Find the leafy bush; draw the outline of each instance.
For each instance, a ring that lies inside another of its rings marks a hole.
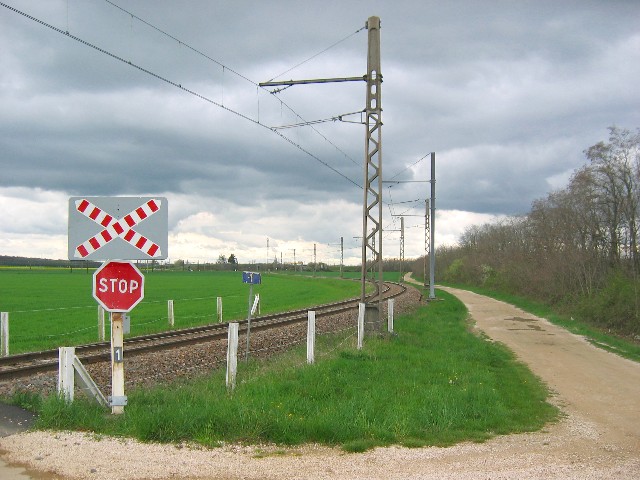
[[[626,334],[640,334],[640,281],[629,278],[620,271],[616,271],[608,277],[603,288],[599,290],[592,295],[581,299],[578,305],[578,311],[581,318],[597,326]]]

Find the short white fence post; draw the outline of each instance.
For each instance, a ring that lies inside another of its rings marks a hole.
[[[217,309],[216,311],[218,322],[220,322],[220,324],[223,320],[223,310],[222,297],[217,297]]]
[[[239,323],[234,322],[229,324],[228,333],[227,364],[226,379],[226,385],[228,389],[234,390],[236,382],[237,364],[238,340]]]
[[[254,300],[253,305],[251,309],[251,315],[255,315],[256,313],[260,314],[260,296],[261,295],[257,294],[254,296]]]
[[[168,307],[168,323],[170,327],[173,327],[175,322],[174,313],[174,305],[173,300],[168,300],[167,309]]]
[[[388,332],[391,333],[393,332],[394,324],[394,309],[395,299],[389,299],[388,302]]]
[[[74,369],[73,362],[75,355],[75,347],[59,347],[59,361],[58,384],[58,395],[62,396],[66,402],[73,402],[74,398]]]
[[[101,392],[81,362],[75,354],[75,347],[59,347],[58,395],[62,396],[66,402],[71,403],[74,399],[75,385],[76,377],[82,390],[89,396],[94,398],[98,403],[104,407],[108,407],[109,405],[107,400]]]
[[[315,311],[308,311],[307,339],[307,364],[313,364],[315,359]]]
[[[357,349],[359,350],[363,348],[364,327],[364,323],[365,311],[366,307],[364,303],[358,303],[358,311],[357,334]]]
[[[104,342],[105,338],[105,311],[103,307],[99,305],[98,308],[98,339],[100,342]]]
[[[0,312],[0,356],[9,356],[9,312]]]

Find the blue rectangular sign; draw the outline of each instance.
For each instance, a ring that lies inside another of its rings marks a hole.
[[[261,284],[261,274],[255,272],[243,271],[243,283],[252,284]]]

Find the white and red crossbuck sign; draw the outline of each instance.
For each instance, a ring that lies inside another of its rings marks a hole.
[[[158,211],[162,202],[157,199],[152,199],[141,205],[118,220],[86,199],[75,201],[78,211],[98,224],[106,228],[76,247],[77,255],[83,258],[97,250],[114,239],[120,237],[133,246],[153,258],[161,256],[160,246],[137,232],[132,228]]]
[[[166,218],[166,198],[117,197],[79,197],[70,200],[69,229],[69,259],[157,259],[166,258],[166,240],[164,241],[165,249],[160,245],[161,241],[150,238],[154,235],[165,239],[167,235]],[[139,228],[143,222],[148,223],[156,216],[161,217],[160,221],[164,226],[159,229],[155,226],[150,231],[153,235],[141,233]],[[77,233],[78,228],[71,228],[81,225],[84,233]],[[77,218],[78,214],[87,220],[83,222]],[[102,207],[95,204],[100,202],[105,203]],[[121,216],[121,210],[127,213]]]

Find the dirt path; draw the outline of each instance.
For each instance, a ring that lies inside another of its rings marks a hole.
[[[10,436],[0,440],[6,459],[25,464],[40,471],[54,471],[68,478],[158,479],[162,478],[215,479],[458,479],[528,479],[636,479],[640,478],[640,365],[595,348],[582,339],[512,306],[469,292],[445,288],[466,303],[477,326],[492,339],[508,345],[555,393],[553,400],[567,416],[540,432],[499,437],[482,444],[463,444],[448,448],[426,448],[420,449],[382,448],[363,454],[343,454],[339,450],[312,446],[284,452],[271,448],[247,448],[227,447],[208,451],[155,445],[141,445],[134,442],[111,439],[94,440],[80,433],[51,434],[38,432]]]

